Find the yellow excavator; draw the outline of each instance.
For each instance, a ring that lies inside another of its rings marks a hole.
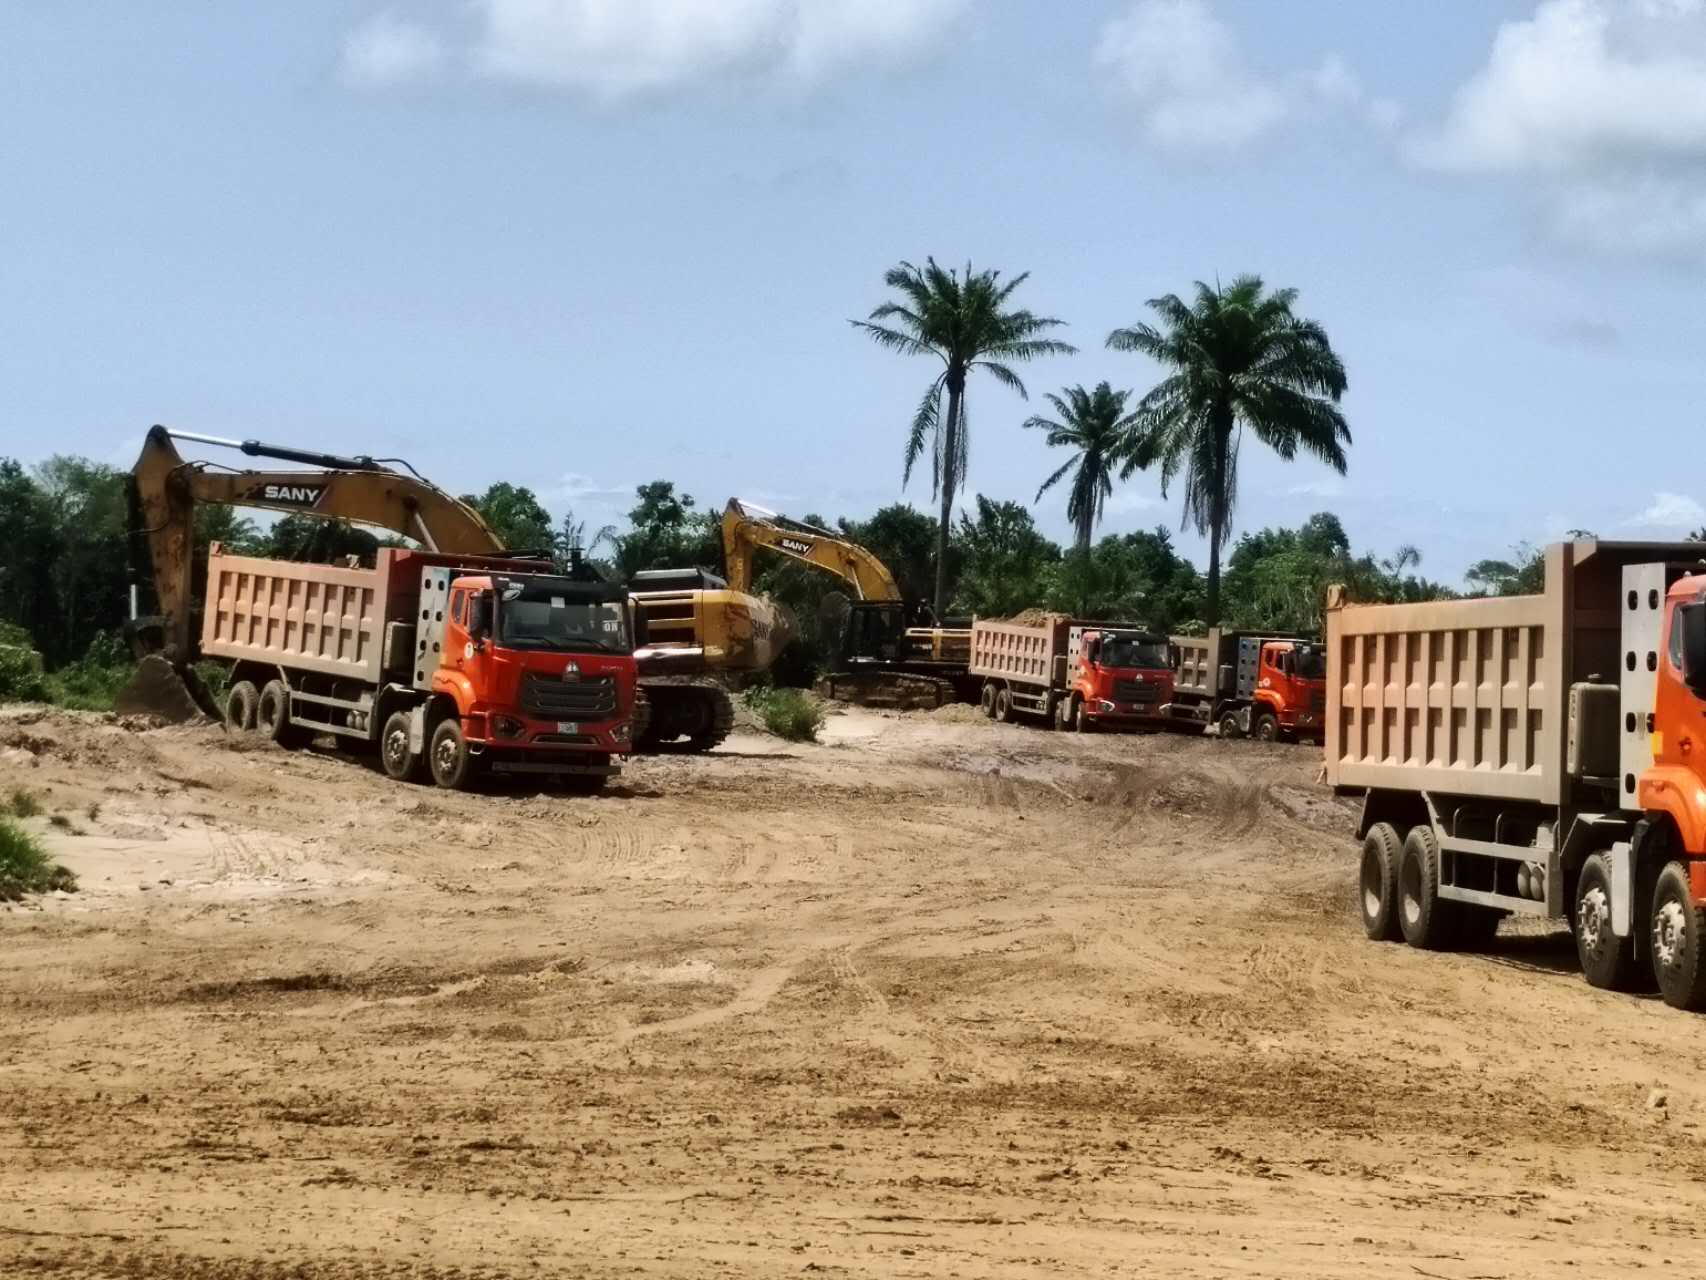
[[[741,499],[730,499],[721,523],[728,588],[741,594],[752,589],[754,555],[760,550],[772,551],[840,577],[854,592],[838,622],[840,635],[833,672],[819,681],[818,691],[825,696],[866,704],[902,707],[932,707],[958,700],[969,662],[971,630],[937,625],[915,626],[894,575],[874,553],[836,533],[782,515]]]
[[[194,514],[197,503],[249,507],[375,526],[414,540],[428,550],[456,554],[549,560],[546,550],[508,550],[476,511],[424,479],[402,460],[349,457],[173,430],[151,427],[131,477],[132,529],[146,549],[146,566],[157,596],[159,616],[135,619],[131,631],[139,657],[156,653],[175,669],[202,710],[219,714],[194,676],[193,581]],[[647,625],[646,644],[636,652],[640,679],[633,728],[635,744],[643,749],[679,743],[681,750],[705,751],[722,742],[733,726],[733,703],[724,684],[767,669],[793,635],[790,615],[764,599],[722,586],[718,580],[696,570],[643,575],[629,593]],[[237,470],[181,458],[174,439],[231,448],[246,455],[303,464],[302,471]],[[570,575],[599,576],[577,558]],[[146,705],[149,690],[132,701]]]

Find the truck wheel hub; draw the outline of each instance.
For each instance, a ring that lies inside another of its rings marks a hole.
[[[455,742],[447,736],[439,742],[436,753],[436,762],[441,771],[448,771],[454,768],[457,756],[457,748]]]
[[[408,735],[406,731],[398,730],[387,735],[384,742],[384,754],[386,762],[395,767],[401,765],[406,758],[408,747]]]
[[[1609,904],[1604,889],[1596,884],[1581,896],[1578,913],[1578,920],[1583,942],[1591,949],[1598,949],[1602,936],[1609,928]]]
[[[1686,944],[1686,923],[1682,907],[1676,901],[1668,901],[1654,914],[1653,927],[1653,941],[1654,953],[1659,962],[1667,968],[1680,963]]]

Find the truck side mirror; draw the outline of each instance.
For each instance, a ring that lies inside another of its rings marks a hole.
[[[1683,632],[1683,671],[1685,684],[1698,696],[1706,697],[1706,602],[1691,602],[1678,606]]]

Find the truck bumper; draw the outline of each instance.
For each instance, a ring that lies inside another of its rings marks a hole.
[[[628,720],[623,718],[591,723],[545,721],[504,712],[478,712],[464,718],[464,730],[470,745],[490,755],[493,760],[532,758],[539,760],[541,771],[558,771],[567,767],[563,757],[578,755],[622,756],[632,752],[632,743]]]

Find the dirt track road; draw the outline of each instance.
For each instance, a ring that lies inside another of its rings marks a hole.
[[[1584,986],[1563,935],[1503,936],[1490,956],[1425,955],[1363,941],[1353,913],[1347,812],[1314,784],[1310,751],[1175,738],[1084,738],[995,725],[963,715],[838,715],[817,747],[738,734],[717,757],[647,759],[608,797],[455,795],[399,785],[337,756],[235,748],[215,729],[130,730],[99,717],[0,710],[0,784],[30,786],[83,833],[44,828],[86,892],[0,913],[0,1276],[308,1280],[405,1277],[1395,1276],[1522,1277],[1648,1268],[1684,1275],[1706,1262],[1706,1021]]]

